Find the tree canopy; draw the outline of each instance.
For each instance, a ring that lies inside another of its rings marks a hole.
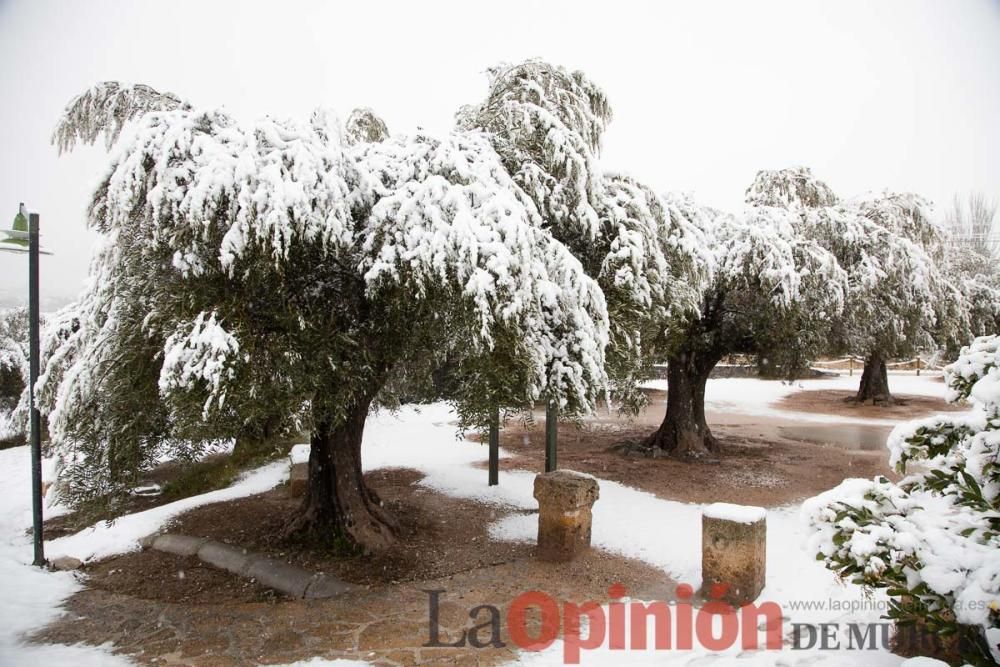
[[[748,204],[777,201],[800,217],[804,233],[832,252],[849,278],[843,315],[835,319],[824,346],[830,351],[863,354],[867,360],[857,400],[890,401],[885,365],[886,360],[933,349],[950,335],[962,340],[967,334],[967,309],[961,292],[944,271],[943,229],[933,220],[929,203],[918,195],[899,193],[868,194],[841,202],[827,185],[815,177],[808,168],[799,167],[785,170],[759,172],[747,193]]]
[[[442,138],[351,131],[351,146],[334,115],[320,109],[306,122],[267,118],[242,126],[223,111],[179,105],[138,116],[134,134],[94,194],[88,222],[105,237],[79,310],[79,328],[65,344],[74,350],[50,371],[53,434],[71,461],[89,466],[89,496],[122,492],[164,447],[185,448],[211,437],[226,437],[260,409],[285,411],[313,432],[314,450],[330,460],[329,449],[360,448],[360,428],[342,443],[337,433],[375,403],[393,403],[388,376],[432,355],[452,355],[460,378],[453,395],[467,424],[482,423],[495,405],[522,407],[544,395],[568,414],[588,410],[605,381],[604,354],[609,329],[604,295],[573,254],[546,229],[532,199],[516,184],[483,133],[459,129]],[[334,528],[358,541],[384,545],[388,532],[359,528],[372,500],[359,490],[364,502],[346,499]],[[96,121],[74,106],[120,87],[105,83],[71,104],[56,137],[94,140]],[[354,480],[326,490],[335,497],[350,482],[360,487],[360,458]],[[355,116],[354,128],[380,126]]]

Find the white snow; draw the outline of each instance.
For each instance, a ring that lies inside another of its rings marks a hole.
[[[533,509],[538,506],[532,494],[535,471],[502,471],[499,486],[487,487],[485,469],[471,467],[486,461],[487,451],[484,445],[456,440],[451,423],[455,416],[443,404],[418,408],[407,406],[395,414],[381,413],[368,419],[363,452],[365,470],[393,466],[417,468],[427,476],[419,483],[446,494],[519,509]],[[668,500],[607,480],[599,479],[601,499],[594,505],[592,544],[597,548],[640,560],[664,570],[679,582],[700,587],[701,517],[704,506]],[[807,545],[810,532],[801,519],[798,505],[771,509],[767,513],[767,584],[758,601],[775,601],[784,607],[786,632],[792,623],[878,623],[884,609],[885,597],[880,593],[869,599],[858,585],[840,583],[816,558]],[[617,665],[621,664],[743,666],[805,665],[897,667],[903,659],[884,651],[813,650],[744,652],[738,647],[720,654],[703,649],[641,652],[610,650],[606,642],[601,648],[583,652],[582,665]],[[492,538],[513,541],[534,541],[537,531],[537,515],[513,513],[490,526]],[[563,643],[557,641],[541,653],[522,652],[520,662],[532,665],[563,664]]]
[[[139,540],[156,532],[170,519],[199,506],[241,498],[267,491],[286,479],[289,471],[287,461],[279,461],[260,468],[246,475],[230,487],[187,498],[140,512],[123,516],[112,523],[102,521],[75,534],[55,539],[47,544],[46,555],[51,559],[69,555],[84,561],[97,560],[140,549]]]
[[[714,503],[704,508],[703,512],[703,516],[715,519],[724,520],[744,524],[750,524],[758,522],[765,519],[766,515],[766,511],[763,507],[739,505],[728,503]]]
[[[297,444],[292,447],[289,456],[292,464],[308,463],[310,450],[310,444]]]
[[[128,661],[112,655],[109,648],[54,645],[25,645],[21,643],[21,636],[39,630],[62,615],[60,604],[81,586],[70,572],[49,572],[30,565],[32,550],[30,533],[25,530],[31,526],[30,491],[30,455],[28,447],[23,446],[0,451],[0,497],[3,501],[0,511],[0,665],[40,664],[72,667],[129,665]],[[46,509],[49,516],[56,516],[61,510],[57,508]]]

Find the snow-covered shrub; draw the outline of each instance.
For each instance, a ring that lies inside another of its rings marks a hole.
[[[815,532],[811,542],[819,559],[840,576],[869,587],[886,589],[894,598],[888,615],[902,624],[919,621],[943,637],[961,632],[964,657],[975,664],[992,664],[987,634],[996,637],[1000,627],[1000,337],[994,335],[977,338],[945,372],[950,401],[970,400],[975,408],[969,414],[943,415],[898,425],[889,437],[890,463],[903,475],[912,463],[916,469],[896,484],[882,476],[872,480],[852,479],[806,503],[802,512]]]
[[[0,311],[0,442],[15,442],[23,439],[27,426],[27,388],[29,371],[28,356],[28,313],[26,308],[11,308]]]

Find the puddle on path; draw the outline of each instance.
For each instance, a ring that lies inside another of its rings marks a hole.
[[[888,435],[892,431],[892,426],[879,426],[856,424],[841,424],[833,425],[782,426],[778,428],[779,435],[789,439],[826,444],[849,450],[873,451],[883,449]]]

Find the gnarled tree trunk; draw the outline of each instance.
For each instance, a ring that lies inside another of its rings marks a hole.
[[[365,423],[371,400],[367,399],[357,402],[350,410],[346,419],[335,427],[319,418],[311,436],[308,489],[300,512],[286,527],[286,534],[307,533],[324,540],[342,540],[367,552],[384,550],[394,542],[395,522],[383,508],[375,494],[365,486],[361,465],[361,445]]]
[[[895,401],[889,391],[886,364],[884,359],[879,352],[872,352],[866,360],[858,392],[855,397],[856,401],[864,403],[870,401],[874,404],[890,405]]]
[[[706,422],[704,404],[707,379],[719,359],[720,355],[705,353],[681,352],[668,359],[668,390],[666,415],[660,427],[644,443],[644,447],[651,448],[655,447],[672,454],[686,456],[699,456],[719,451],[720,443],[712,434]]]

